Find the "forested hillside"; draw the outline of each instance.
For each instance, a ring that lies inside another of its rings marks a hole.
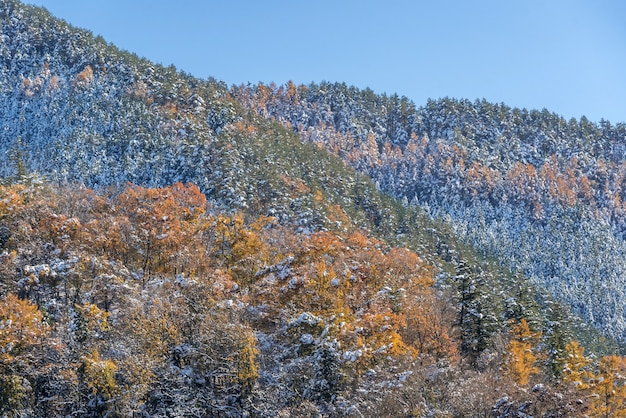
[[[300,232],[264,215],[247,221],[241,213],[224,213],[208,202],[196,186],[178,183],[161,189],[132,186],[103,195],[81,187],[63,188],[21,182],[0,188],[0,224],[3,230],[0,272],[0,411],[6,416],[152,416],[159,417],[208,416],[431,416],[438,413],[453,416],[516,416],[517,411],[545,416],[618,412],[626,396],[624,383],[625,359],[612,355],[594,361],[575,340],[542,322],[522,293],[517,304],[511,300],[501,318],[482,317],[490,302],[484,280],[467,265],[459,264],[453,279],[455,296],[446,297],[433,286],[435,268],[407,248],[393,247],[346,222],[343,232]]]
[[[372,416],[563,416],[616,414],[625,400],[626,360],[616,355],[623,331],[621,281],[622,224],[620,171],[625,127],[562,120],[553,114],[509,109],[502,105],[445,100],[418,109],[409,101],[339,84],[229,87],[216,80],[203,80],[149,62],[15,0],[0,0],[0,409],[2,416]],[[605,332],[603,336],[570,311],[570,307]]]
[[[258,114],[290,126],[307,142],[315,143],[341,157],[345,162],[374,180],[379,189],[408,204],[425,208],[432,217],[448,219],[460,238],[513,270],[523,273],[603,331],[622,340],[626,337],[625,287],[626,265],[626,213],[624,179],[626,171],[626,124],[612,126],[607,120],[595,125],[585,119],[568,121],[547,111],[529,111],[481,101],[442,99],[418,108],[406,98],[380,95],[339,84],[323,83],[319,85],[251,86],[234,89],[235,97]]]

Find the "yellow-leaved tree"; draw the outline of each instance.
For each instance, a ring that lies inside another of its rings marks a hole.
[[[84,357],[82,363],[83,380],[93,395],[101,397],[105,399],[109,399],[114,396],[118,389],[115,379],[115,374],[117,370],[117,365],[111,360],[101,358],[98,350],[94,349],[90,355]]]
[[[579,390],[584,390],[589,388],[589,381],[592,376],[592,372],[588,369],[592,361],[584,355],[584,348],[576,341],[572,341],[565,346],[566,356],[564,366],[564,373],[563,382],[574,385]]]
[[[0,186],[0,220],[9,215],[18,209],[24,204],[21,193],[25,187],[21,185],[7,186]]]
[[[512,335],[511,341],[504,359],[503,370],[509,376],[518,384],[522,386],[527,385],[531,376],[539,373],[539,369],[536,365],[538,358],[534,351],[535,344],[541,334],[531,332],[526,320],[522,318],[519,323],[515,324],[511,329]]]
[[[33,353],[37,348],[42,346],[50,332],[49,328],[43,321],[43,316],[36,306],[25,300],[21,300],[13,294],[7,294],[0,302],[0,413],[7,412],[18,406],[29,390],[31,385],[26,380],[28,366],[33,365],[40,357]]]
[[[584,355],[584,349],[577,341],[572,341],[566,347],[566,357],[563,382],[573,384],[575,388],[585,394],[584,399],[589,400],[589,405],[585,415],[591,417],[626,417],[626,359],[615,355],[605,356],[601,358],[597,365],[597,374],[591,370],[592,361]]]
[[[599,363],[599,373],[590,380],[590,389],[592,402],[586,414],[591,417],[602,417],[611,418],[626,417],[626,359],[622,357],[614,355],[602,357]]]
[[[146,276],[156,273],[178,273],[195,274],[202,264],[201,260],[205,255],[198,239],[207,226],[204,218],[206,198],[195,185],[177,183],[169,187],[153,189],[130,185],[115,201],[116,214],[120,222],[127,225],[127,229],[121,232],[120,244],[124,245],[128,254],[122,259],[136,261]]]
[[[45,337],[49,334],[49,328],[43,321],[43,316],[36,306],[25,300],[21,300],[16,296],[12,294],[8,294],[0,303],[0,364],[7,366],[17,361],[23,361],[31,349],[42,342]]]

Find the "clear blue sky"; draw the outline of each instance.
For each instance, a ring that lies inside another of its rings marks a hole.
[[[405,95],[421,106],[429,98],[452,97],[503,102],[510,106],[551,110],[567,118],[585,116],[593,121],[626,122],[626,1],[620,0],[384,0],[318,0],[314,1],[280,0],[29,0],[25,3],[44,6],[54,15],[103,37],[113,44],[164,65],[174,64],[178,68],[201,78],[214,77],[229,84],[293,81],[298,84],[325,81],[338,81],[383,93]]]

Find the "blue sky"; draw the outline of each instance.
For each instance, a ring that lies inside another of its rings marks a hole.
[[[339,81],[362,88],[369,87],[376,92],[406,96],[420,106],[430,98],[450,97],[487,100],[527,109],[547,109],[568,118],[585,116],[592,121],[626,122],[626,0],[430,0],[426,1],[406,0],[320,0],[307,2],[294,0],[177,0],[29,0],[25,3],[44,6],[54,15],[103,37],[113,44],[164,65],[174,64],[179,69],[202,78],[213,77],[229,84],[293,81],[298,84],[324,81]]]

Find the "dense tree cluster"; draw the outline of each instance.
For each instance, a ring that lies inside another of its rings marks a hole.
[[[339,231],[299,232],[269,216],[247,219],[241,214],[221,212],[208,202],[196,186],[177,184],[160,189],[131,186],[102,195],[81,187],[59,189],[46,185],[18,184],[0,187],[0,224],[7,232],[0,251],[2,257],[0,311],[0,409],[10,416],[133,416],[178,416],[205,415],[224,416],[321,413],[333,415],[402,416],[445,411],[456,416],[492,409],[506,393],[508,403],[523,402],[527,388],[540,384],[546,401],[526,408],[543,408],[547,411],[614,411],[623,399],[623,358],[607,356],[594,363],[576,341],[570,341],[561,357],[563,380],[553,374],[554,365],[548,359],[549,345],[538,330],[532,330],[525,316],[514,318],[502,330],[489,327],[488,307],[481,305],[480,279],[464,264],[457,269],[459,298],[434,290],[433,267],[407,248],[392,247],[351,224]],[[461,390],[453,391],[451,386],[492,378],[468,410]],[[594,402],[575,403],[577,391],[585,391]],[[561,402],[546,400],[560,395]]]
[[[502,264],[527,275],[600,329],[623,340],[626,330],[623,287],[626,275],[624,226],[626,222],[623,200],[626,194],[623,184],[626,124],[611,125],[607,120],[596,124],[585,119],[568,121],[547,111],[529,111],[481,101],[440,99],[418,109],[406,98],[382,95],[341,84],[324,83],[299,86],[289,83],[283,86],[269,85],[240,86],[232,91],[240,102],[260,115],[280,122],[296,131],[304,141],[316,144],[339,156],[348,164],[373,179],[381,190],[409,204],[426,208],[431,216],[450,220],[456,234],[485,254],[502,260]]]

